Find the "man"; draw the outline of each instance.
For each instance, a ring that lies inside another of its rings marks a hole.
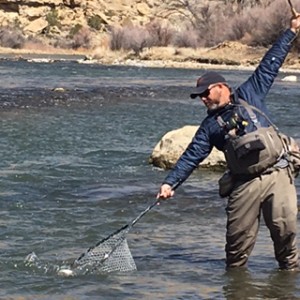
[[[290,22],[290,28],[284,32],[267,52],[250,78],[235,90],[230,88],[224,77],[214,71],[206,73],[198,79],[196,87],[191,94],[191,98],[199,97],[208,109],[207,116],[202,122],[192,141],[161,185],[157,198],[166,199],[173,196],[175,188],[186,180],[192,172],[210,153],[213,147],[224,152],[233,180],[233,184],[228,194],[227,212],[226,253],[226,262],[227,268],[246,266],[249,256],[253,249],[257,236],[261,212],[269,230],[274,246],[275,257],[278,262],[280,269],[291,270],[298,268],[298,253],[296,241],[297,213],[297,200],[296,191],[290,165],[285,155],[287,147],[283,146],[282,140],[268,117],[268,113],[264,100],[276,77],[291,47],[292,42],[295,38],[300,25],[300,14],[295,14]]]

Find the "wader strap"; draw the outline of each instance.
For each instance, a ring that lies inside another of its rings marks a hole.
[[[253,110],[257,112],[264,117],[275,130],[279,133],[279,129],[277,127],[270,119],[266,114],[256,107],[251,105],[244,100],[240,99],[239,100],[241,104],[242,105],[236,104],[232,104],[238,106],[242,106],[246,109],[250,116],[251,120],[253,120],[252,117],[254,114],[256,121],[257,119],[253,111]]]
[[[253,111],[254,107],[255,109],[256,107],[251,105],[247,102],[245,100],[239,99],[239,101],[240,101],[242,105],[247,111],[249,115],[251,120],[254,124],[256,128],[261,127],[260,121],[259,123],[257,119],[257,118],[254,112]]]
[[[217,117],[217,121],[221,128],[222,128],[226,126],[226,123],[220,115]]]

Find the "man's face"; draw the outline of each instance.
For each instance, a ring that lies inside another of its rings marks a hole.
[[[222,84],[216,84],[208,87],[208,89],[201,94],[199,96],[203,103],[204,103],[208,110],[214,110],[223,106],[228,103],[223,103],[222,98]]]

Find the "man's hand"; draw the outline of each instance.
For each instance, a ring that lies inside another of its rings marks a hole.
[[[289,3],[291,6],[292,13],[292,17],[290,23],[290,28],[293,32],[297,33],[300,27],[300,15],[292,6],[290,0]]]
[[[173,196],[174,195],[174,191],[173,191],[171,186],[167,184],[163,184],[160,188],[160,190],[158,194],[157,195],[157,199],[167,199]]]
[[[300,153],[300,150],[298,142],[293,138],[290,137],[290,140],[289,151],[293,153]]]

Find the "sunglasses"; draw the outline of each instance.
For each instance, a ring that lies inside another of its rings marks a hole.
[[[208,89],[203,92],[204,93],[199,94],[200,99],[201,98],[205,98],[209,96],[210,92],[210,88],[208,88]]]

